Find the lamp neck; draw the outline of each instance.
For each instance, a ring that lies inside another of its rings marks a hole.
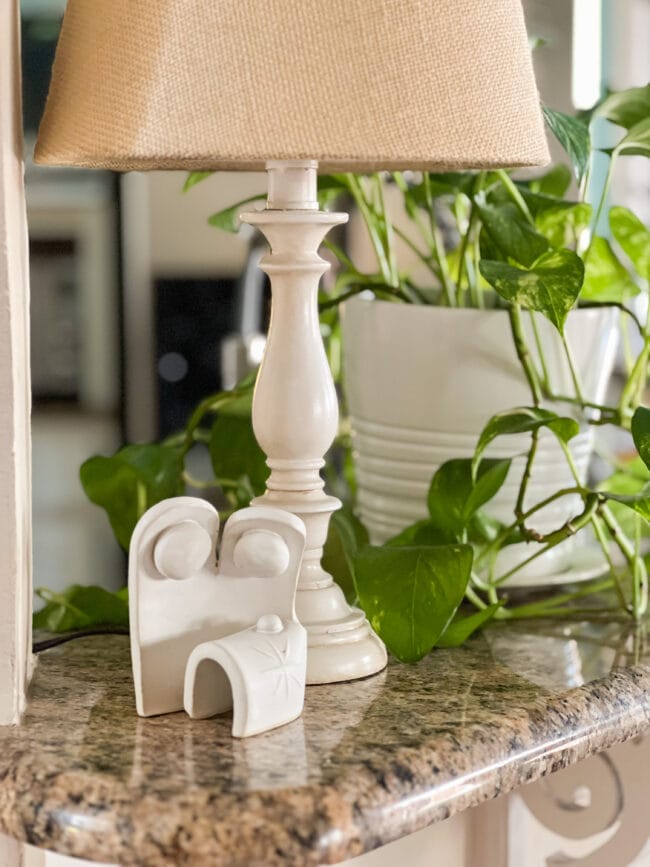
[[[317,161],[313,160],[287,161],[274,160],[266,162],[266,167],[268,175],[268,187],[267,210],[318,210],[317,185]]]

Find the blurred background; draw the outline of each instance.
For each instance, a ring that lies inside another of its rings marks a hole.
[[[79,465],[94,453],[110,454],[123,443],[156,439],[180,427],[199,398],[233,384],[248,364],[260,359],[265,314],[264,287],[255,277],[256,248],[251,234],[228,235],[208,226],[207,217],[222,207],[265,190],[264,175],[220,173],[183,194],[184,173],[158,172],[119,176],[106,172],[41,168],[32,164],[33,145],[45,100],[64,0],[22,0],[24,115],[32,298],[31,321],[33,402],[34,584],[57,591],[72,583],[100,584],[115,590],[124,583],[125,558],[115,542],[103,512],[86,501],[78,480]],[[529,34],[541,41],[533,54],[543,103],[566,112],[590,108],[606,91],[644,84],[650,79],[650,0],[523,0]],[[612,195],[648,222],[650,218],[650,161],[633,158],[620,163]],[[365,238],[353,218],[346,239],[354,258],[363,262]]]

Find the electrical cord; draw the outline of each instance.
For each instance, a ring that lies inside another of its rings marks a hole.
[[[73,633],[68,633],[33,642],[32,647],[32,652],[37,654],[77,639],[82,638],[101,635],[129,635],[129,631],[127,628],[109,627],[104,629],[98,628],[77,631]]]

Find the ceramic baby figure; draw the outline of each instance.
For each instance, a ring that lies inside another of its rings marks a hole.
[[[208,502],[197,498],[181,497],[166,500],[149,509],[136,525],[131,542],[129,564],[129,584],[131,647],[137,711],[143,717],[185,709],[191,717],[202,718],[233,708],[233,736],[244,737],[279,726],[301,715],[304,698],[306,659],[306,632],[297,620],[294,605],[298,573],[305,545],[304,522],[284,510],[261,506],[243,509],[232,515],[224,527],[218,566],[215,558],[220,516]]]

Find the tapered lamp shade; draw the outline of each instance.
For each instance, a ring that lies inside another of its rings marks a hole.
[[[549,159],[520,0],[69,0],[55,61],[51,88],[36,147],[36,162],[127,170],[166,169],[262,169],[268,159],[316,159],[324,170],[439,169],[543,164]]]

